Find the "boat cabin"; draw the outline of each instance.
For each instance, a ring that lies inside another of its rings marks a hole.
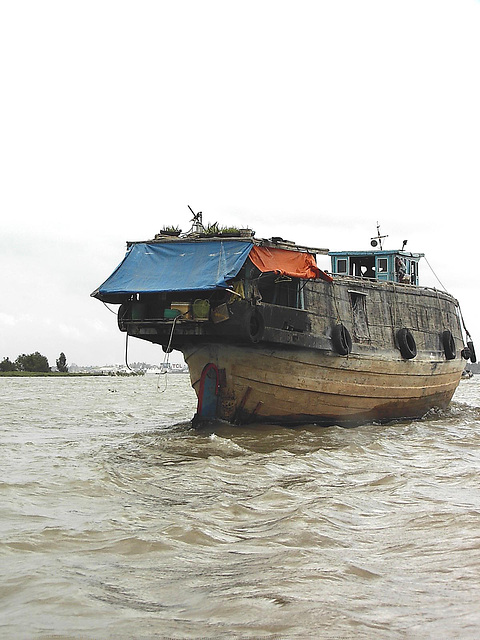
[[[394,250],[368,250],[366,251],[348,251],[330,252],[333,275],[344,275],[382,281],[390,281],[416,285],[419,285],[418,266],[419,261],[425,254]]]

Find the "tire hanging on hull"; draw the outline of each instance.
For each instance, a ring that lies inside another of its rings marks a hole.
[[[477,360],[474,345],[472,341],[467,341],[467,347],[469,351],[469,358],[472,364],[477,362]]]
[[[334,349],[339,355],[346,356],[351,352],[352,348],[352,340],[350,334],[348,330],[344,325],[340,323],[333,327],[331,336]]]
[[[249,339],[253,343],[257,343],[261,341],[263,337],[265,328],[265,322],[262,314],[260,310],[254,307],[247,312],[245,320],[245,326],[247,335]]]
[[[456,358],[456,350],[455,341],[452,334],[450,330],[445,330],[442,335],[442,342],[445,354],[447,360],[452,360]]]
[[[415,340],[410,330],[406,328],[401,328],[397,333],[397,341],[399,349],[401,354],[404,359],[413,359],[417,354],[417,349]]]

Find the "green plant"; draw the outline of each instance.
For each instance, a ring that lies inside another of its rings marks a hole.
[[[68,368],[65,353],[61,352],[59,357],[56,361],[57,370],[60,372],[64,373],[68,373]]]
[[[9,372],[18,370],[15,364],[15,363],[10,361],[8,357],[5,357],[1,363],[0,361],[0,371],[5,372]]]
[[[169,232],[180,233],[182,230],[177,226],[164,226],[162,230],[163,231]]]
[[[207,223],[207,225],[204,225],[205,233],[206,235],[211,236],[217,235],[219,233],[219,229],[217,221],[213,223]]]
[[[221,233],[240,233],[238,227],[233,227],[224,226],[226,227],[221,227],[220,230]]]
[[[18,356],[15,362],[15,365],[18,371],[41,372],[50,372],[50,367],[48,361],[48,359],[37,351],[37,352],[30,354],[23,354]]]

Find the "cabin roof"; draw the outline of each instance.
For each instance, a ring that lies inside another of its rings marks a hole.
[[[341,256],[350,257],[348,256],[355,257],[382,256],[395,255],[400,255],[405,257],[414,258],[418,258],[424,257],[424,253],[415,253],[399,250],[395,250],[368,250],[360,251],[356,250],[352,251],[329,251],[327,255],[338,257],[343,257]]]

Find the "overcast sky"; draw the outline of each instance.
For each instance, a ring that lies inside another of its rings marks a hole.
[[[277,236],[335,250],[368,248],[378,221],[387,237],[384,248],[399,248],[405,238],[411,251],[424,252],[442,284],[460,300],[467,327],[480,349],[480,303],[478,293],[478,241],[480,197],[480,3],[476,0],[423,0],[209,1],[29,1],[18,0],[0,3],[0,182],[0,359],[39,350],[53,364],[62,350],[71,364],[99,364],[123,362],[125,335],[118,331],[115,316],[89,294],[108,277],[124,256],[126,241],[151,238],[165,223],[190,228],[189,206],[203,213],[205,221],[251,226],[259,237]],[[163,357],[161,348],[131,339],[128,359],[159,363]],[[424,285],[441,287],[424,261],[419,274]]]

